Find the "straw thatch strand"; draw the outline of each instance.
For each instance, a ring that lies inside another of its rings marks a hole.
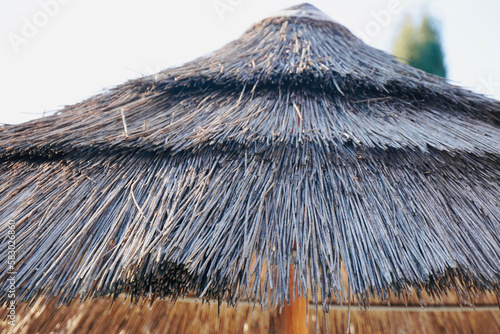
[[[346,298],[340,273],[343,260],[352,292],[363,305],[373,296],[384,300],[392,293],[398,295],[424,291],[437,298],[453,289],[464,303],[472,303],[481,293],[500,293],[500,165],[499,102],[450,85],[446,81],[410,67],[362,43],[346,29],[305,4],[282,16],[269,18],[253,26],[241,38],[206,57],[153,76],[134,80],[42,119],[4,127],[0,132],[0,219],[16,221],[18,295],[27,302],[41,296],[58,296],[62,302],[125,293],[138,297],[176,298],[192,291],[200,298],[213,298],[233,304],[244,298],[273,307],[289,301],[290,262],[294,261],[294,277],[299,283],[298,295],[306,295],[327,308],[330,301]],[[0,262],[2,291],[6,291],[7,262]],[[9,227],[2,222],[0,236],[5,239]],[[0,243],[0,254],[7,254],[7,243]]]

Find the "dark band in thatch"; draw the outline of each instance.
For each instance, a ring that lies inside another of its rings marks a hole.
[[[236,302],[243,297],[273,305],[288,300],[289,265],[294,261],[301,294],[320,295],[323,303],[343,293],[340,271],[341,261],[345,263],[352,289],[362,303],[371,295],[384,299],[388,293],[405,294],[411,289],[439,295],[453,288],[467,301],[481,292],[500,292],[500,209],[498,199],[500,193],[499,102],[447,84],[444,80],[400,63],[393,58],[362,43],[346,29],[308,6],[295,7],[287,16],[271,17],[253,26],[242,37],[210,55],[150,77],[135,80],[66,109],[56,115],[15,126],[5,126],[0,133],[0,219],[15,221],[18,247],[18,285],[23,301],[39,295],[60,296],[66,302],[80,294],[83,298],[125,292],[140,296],[178,297],[190,290],[203,297]],[[2,262],[2,283],[6,277],[6,262]],[[8,233],[5,222],[0,231],[2,238]],[[0,251],[6,255],[6,243],[1,243]]]

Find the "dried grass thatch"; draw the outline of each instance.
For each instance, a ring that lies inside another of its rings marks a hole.
[[[132,81],[65,109],[58,114],[19,125],[4,127],[0,132],[0,219],[15,221],[18,246],[17,276],[20,300],[29,301],[41,296],[57,296],[63,301],[124,293],[139,297],[179,297],[191,291],[201,298],[213,298],[233,304],[243,299],[275,307],[289,300],[290,261],[295,263],[294,279],[301,285],[298,293],[320,301],[326,309],[332,301],[345,299],[340,263],[344,262],[352,291],[362,305],[372,297],[385,300],[391,293],[404,298],[411,291],[438,297],[453,289],[465,303],[487,292],[500,293],[500,181],[500,102],[458,88],[441,79],[408,66],[367,45],[307,4],[255,24],[239,39],[205,57],[155,75]],[[6,262],[1,263],[2,283],[6,277]],[[0,234],[4,238],[7,228],[3,223]],[[6,243],[1,244],[0,253],[6,254]]]

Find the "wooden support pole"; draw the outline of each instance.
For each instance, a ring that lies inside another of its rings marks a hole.
[[[278,328],[276,328],[278,333],[287,334],[304,334],[308,333],[306,318],[306,313],[307,299],[298,296],[298,284],[293,280],[294,272],[294,267],[292,263],[290,266],[289,290],[290,298],[290,305],[285,305],[282,309],[280,314],[278,314]],[[293,288],[295,284],[295,300],[293,300]]]

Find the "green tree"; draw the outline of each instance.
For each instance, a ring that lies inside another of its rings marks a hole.
[[[446,69],[444,63],[444,59],[439,32],[434,21],[428,16],[424,16],[419,27],[414,25],[410,17],[406,16],[404,23],[394,45],[393,54],[398,57],[404,62],[412,66],[442,77],[446,77]]]

